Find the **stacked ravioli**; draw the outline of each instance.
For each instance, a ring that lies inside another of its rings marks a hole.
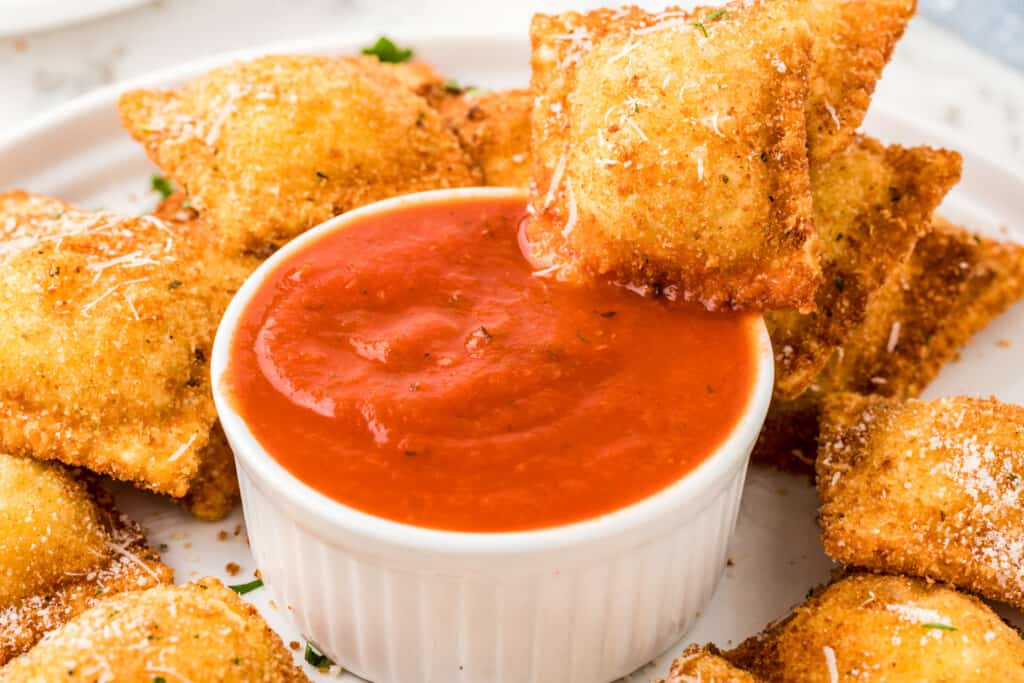
[[[667,681],[1024,680],[1024,644],[977,596],[1024,606],[1024,524],[1018,499],[1024,474],[1024,416],[1014,407],[974,398],[912,401],[966,341],[1024,293],[1024,248],[973,234],[934,215],[961,173],[956,151],[882,143],[859,131],[877,81],[915,9],[915,0],[743,0],[722,6],[653,12],[627,8],[534,17],[530,88],[492,92],[458,88],[425,62],[385,63],[372,56],[278,55],[222,66],[176,89],[128,91],[118,104],[124,128],[180,190],[143,217],[90,210],[18,190],[0,193],[0,508],[0,682],[51,680],[304,680],[278,638],[254,611],[213,578],[178,586],[137,525],[117,512],[101,484],[107,476],[179,501],[201,520],[223,518],[239,496],[234,466],[210,396],[209,359],[214,332],[228,301],[250,272],[270,253],[324,220],[376,200],[422,190],[487,185],[527,188],[531,213],[523,241],[537,276],[578,286],[609,279],[640,293],[713,309],[764,311],[776,353],[776,396],[755,457],[785,467],[817,468],[824,549],[845,568],[790,615],[731,651],[693,645],[673,664]]]

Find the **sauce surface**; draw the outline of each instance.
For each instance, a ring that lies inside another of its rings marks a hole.
[[[378,517],[429,528],[482,532],[525,530],[561,525],[612,512],[667,487],[703,461],[723,441],[743,411],[755,383],[756,346],[753,316],[716,313],[659,298],[646,298],[611,284],[583,289],[533,275],[517,244],[517,230],[526,206],[511,199],[474,199],[402,209],[367,217],[304,248],[272,271],[244,312],[233,341],[227,379],[234,406],[267,451],[296,477],[335,500]]]

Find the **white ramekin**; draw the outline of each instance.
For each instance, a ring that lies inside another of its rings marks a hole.
[[[286,605],[304,636],[343,667],[376,683],[533,683],[599,683],[616,679],[644,665],[682,637],[711,596],[724,566],[726,550],[736,519],[749,456],[770,402],[773,378],[771,346],[763,321],[758,320],[758,360],[756,384],[744,413],[724,444],[699,467],[663,491],[614,513],[562,527],[514,533],[464,533],[419,528],[375,517],[335,502],[298,480],[267,454],[233,408],[223,386],[231,342],[240,315],[270,270],[312,241],[377,211],[466,197],[523,197],[521,191],[501,188],[474,188],[427,192],[390,199],[341,215],[300,236],[276,253],[251,276],[232,301],[220,325],[212,352],[212,380],[219,417],[235,454],[250,545],[266,583],[279,603]]]

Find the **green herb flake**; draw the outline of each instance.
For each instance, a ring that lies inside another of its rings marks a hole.
[[[183,285],[182,281],[178,280],[173,280],[168,283],[168,289],[173,290],[178,288]]]
[[[362,49],[362,54],[376,56],[381,62],[390,63],[400,63],[408,61],[412,58],[414,53],[412,49],[399,48],[394,42],[385,36],[381,36],[373,45]]]
[[[330,658],[316,650],[311,644],[307,642],[304,653],[304,657],[305,661],[314,667],[319,668],[324,668],[332,666],[333,662]]]
[[[844,235],[842,232],[838,232],[835,239],[838,243],[838,241],[842,241],[844,239]]]
[[[162,175],[156,174],[151,177],[151,189],[160,194],[162,199],[166,199],[174,194],[174,189],[170,181]]]
[[[729,11],[725,9],[720,9],[715,11],[708,15],[707,20],[710,21],[718,21],[731,18]]]
[[[49,217],[51,218],[49,219],[55,220],[59,219],[64,215],[64,211],[63,210],[59,210],[51,213]]]
[[[152,678],[152,683],[166,683],[166,679],[164,677],[160,676],[156,676]]]
[[[263,582],[262,579],[255,579],[255,580],[247,583],[232,585],[227,586],[241,596],[246,594],[263,586]]]
[[[315,174],[318,179],[326,181],[330,178],[327,175],[320,171],[316,171]]]
[[[466,87],[461,86],[455,79],[448,79],[441,86],[444,91],[453,94],[461,94],[473,87],[472,86]]]
[[[943,630],[946,631],[955,631],[959,629],[951,625],[943,623],[935,622],[921,624],[923,628]]]
[[[843,291],[845,288],[845,279],[841,276],[835,276],[835,286],[839,291]]]
[[[163,553],[163,552],[167,552],[169,550],[169,546],[165,543],[162,543],[158,545],[158,550]]]
[[[728,184],[730,181],[729,175],[723,174],[721,176],[721,180],[724,184]]]
[[[186,209],[191,209],[192,207],[190,200],[186,199],[180,203],[181,208]]]
[[[709,36],[708,32],[705,26],[702,22],[693,22],[693,26],[699,29],[702,33],[705,38],[708,38]]]

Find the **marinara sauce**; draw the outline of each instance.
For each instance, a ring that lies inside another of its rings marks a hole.
[[[613,512],[671,485],[708,457],[725,438],[745,408],[755,383],[756,347],[754,316],[712,312],[659,297],[644,297],[611,283],[583,288],[534,275],[518,246],[517,231],[526,209],[520,200],[474,198],[403,208],[367,216],[304,247],[271,272],[245,310],[234,338],[228,373],[229,390],[238,412],[270,455],[302,481],[340,503],[383,518],[428,528],[480,532],[527,530],[565,524]]]

